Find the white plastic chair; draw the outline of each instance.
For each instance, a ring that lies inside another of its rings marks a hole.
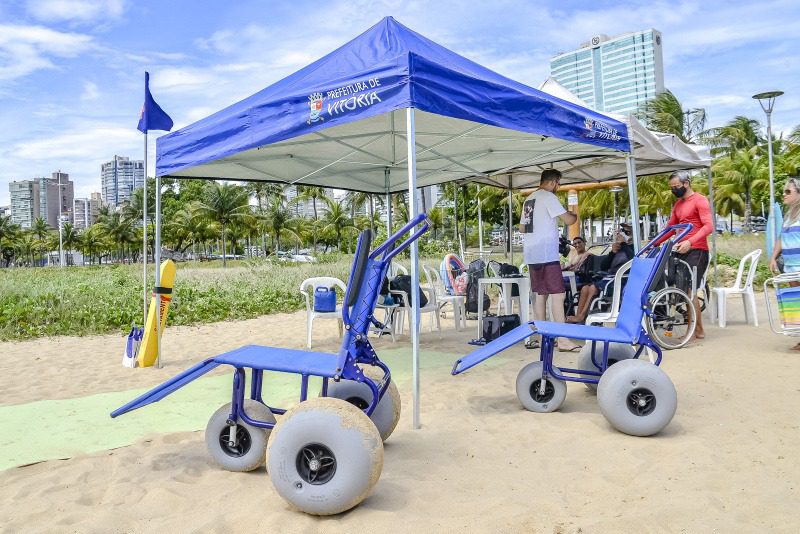
[[[726,325],[727,297],[731,295],[741,295],[743,302],[745,312],[746,322],[750,323],[752,317],[753,326],[758,326],[758,322],[753,287],[753,282],[756,272],[757,262],[763,250],[757,249],[742,258],[739,265],[735,281],[733,287],[716,287],[712,290],[714,297],[714,310],[711,315],[716,314],[719,326],[724,328]],[[745,267],[747,264],[747,274],[744,276]]]
[[[613,285],[613,290],[611,303],[607,311],[591,313],[587,317],[585,321],[586,326],[595,324],[612,326],[616,323],[620,308],[622,287],[622,278],[630,269],[632,264],[632,260],[630,260],[619,267],[614,276]],[[596,299],[592,303],[593,307],[600,299]]]
[[[399,297],[403,302],[395,310],[395,324],[399,327],[397,333],[402,334],[404,327],[403,322],[404,318],[408,318],[409,331],[412,325],[411,313],[412,309],[409,303],[409,297],[405,291],[390,289],[389,293],[393,296],[396,303]],[[420,308],[420,315],[427,313],[431,314],[430,321],[430,331],[433,331],[434,320],[441,335],[441,327],[439,317],[439,308],[435,290],[430,287],[419,286],[421,290],[425,293],[428,301],[425,306]],[[415,297],[420,293],[417,290]]]
[[[408,275],[408,270],[401,264],[395,262],[391,262],[389,267],[387,271],[387,276],[391,281],[395,276],[402,275]]]
[[[427,265],[423,265],[423,271],[430,287],[434,289],[437,301],[441,311],[448,303],[453,307],[454,321],[456,330],[462,330],[462,325],[466,328],[466,295],[452,295],[448,293],[441,279],[439,271]]]
[[[318,287],[324,287],[326,288],[335,287],[341,290],[341,295],[344,295],[346,288],[345,283],[338,278],[330,277],[315,277],[304,280],[300,286],[300,291],[304,296],[306,301],[307,319],[307,348],[312,349],[312,334],[313,322],[315,318],[337,319],[340,338],[342,335],[342,321],[341,306],[337,304],[335,312],[323,312],[315,311],[313,305],[313,297],[314,293]],[[310,295],[307,289],[310,288]]]

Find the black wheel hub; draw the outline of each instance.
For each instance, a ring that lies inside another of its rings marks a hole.
[[[555,393],[555,389],[552,383],[548,380],[546,381],[544,394],[540,392],[541,379],[537,379],[531,384],[529,393],[534,401],[538,403],[546,403],[553,399]]]
[[[250,433],[243,425],[239,424],[236,428],[235,436],[235,440],[233,444],[230,443],[230,427],[225,427],[220,431],[219,442],[221,449],[229,456],[238,458],[247,454],[251,448],[252,440]]]
[[[628,394],[626,404],[631,413],[641,417],[650,415],[656,409],[656,396],[649,389],[643,388],[636,388]]]
[[[361,410],[366,410],[369,406],[369,402],[362,398],[357,396],[346,398],[345,401],[352,404]]]
[[[330,449],[323,445],[316,443],[303,446],[296,457],[296,466],[299,476],[306,482],[313,485],[321,485],[326,483],[332,479],[336,471],[337,462],[335,457]]]

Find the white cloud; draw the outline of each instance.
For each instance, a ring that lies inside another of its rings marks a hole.
[[[735,107],[740,108],[749,104],[750,99],[742,95],[728,94],[718,94],[716,95],[694,95],[692,103],[693,106],[703,108],[712,106],[729,107]]]
[[[27,5],[28,12],[35,18],[49,22],[65,21],[88,22],[99,20],[117,19],[124,13],[126,6],[124,0],[28,0]]]
[[[81,97],[81,100],[86,101],[90,101],[97,100],[99,96],[99,91],[97,85],[90,81],[84,82],[84,91]]]
[[[0,80],[11,80],[25,76],[39,69],[56,68],[53,58],[69,58],[74,57],[92,48],[92,37],[84,34],[60,32],[40,26],[31,26],[0,24]]]
[[[141,135],[132,127],[125,128],[113,125],[98,125],[78,128],[51,137],[21,142],[13,147],[12,152],[15,157],[31,160],[69,159],[93,159],[99,154],[109,154],[118,153],[120,147],[132,146]]]

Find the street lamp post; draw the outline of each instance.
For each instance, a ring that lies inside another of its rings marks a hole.
[[[63,235],[62,207],[63,199],[61,177],[61,173],[59,170],[58,175],[58,197],[59,213],[58,220],[59,242],[59,263],[60,269],[64,267]]]
[[[754,99],[758,100],[767,117],[767,131],[768,151],[769,173],[769,191],[770,195],[769,212],[770,220],[772,220],[770,241],[773,245],[777,238],[777,229],[774,222],[775,220],[773,213],[775,200],[774,181],[773,155],[772,150],[771,116],[776,98],[784,94],[782,91],[771,91],[752,95]]]

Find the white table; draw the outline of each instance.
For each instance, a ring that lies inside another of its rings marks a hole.
[[[482,296],[485,290],[485,286],[491,284],[499,284],[503,286],[504,305],[506,310],[512,310],[511,303],[511,285],[515,284],[519,287],[520,303],[520,316],[521,324],[526,324],[529,320],[530,296],[530,280],[528,276],[521,276],[519,277],[486,277],[478,279],[478,301],[479,305],[478,322],[478,339],[482,336],[483,332],[482,327],[483,317],[483,313],[480,309],[482,302]]]

